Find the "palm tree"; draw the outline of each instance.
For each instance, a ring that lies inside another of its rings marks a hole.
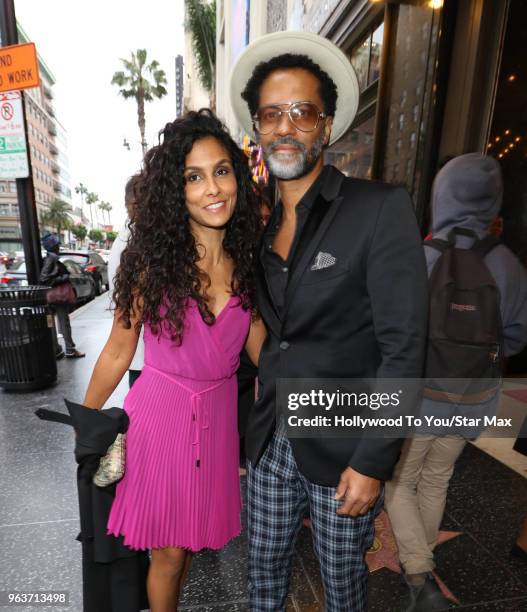
[[[137,105],[138,123],[140,132],[143,155],[146,153],[147,145],[145,138],[145,111],[144,104],[156,98],[160,99],[167,94],[166,85],[167,81],[165,72],[161,69],[158,61],[154,60],[147,64],[147,49],[138,49],[135,53],[131,51],[131,60],[120,58],[126,70],[114,73],[111,83],[120,87],[119,93],[124,99],[135,98]],[[152,76],[152,81],[149,80],[148,75]]]
[[[199,80],[206,91],[209,92],[211,109],[215,111],[215,83],[216,49],[215,45],[216,37],[216,4],[215,0],[209,3],[202,0],[185,0],[186,21],[185,29],[191,33],[192,46]]]
[[[104,201],[100,201],[100,202],[97,206],[98,209],[102,211],[103,225],[107,224],[106,223],[104,212],[106,209],[106,204]]]
[[[108,202],[106,202],[106,210],[108,214],[108,225],[111,225],[111,222],[110,213],[113,208],[111,204]]]
[[[81,222],[83,219],[83,207],[84,201],[83,199],[85,195],[87,195],[88,191],[87,187],[81,182],[75,188],[75,193],[80,194],[81,202]]]
[[[93,229],[93,222],[92,205],[96,203],[99,199],[97,194],[93,192],[88,192],[86,195],[86,204],[89,206],[90,214],[91,225]]]
[[[108,213],[107,220],[107,225],[110,225],[110,216],[109,214],[112,209],[112,207],[109,202],[103,201],[102,200],[98,206],[99,209],[103,211],[103,221],[105,221],[104,215],[104,211]]]
[[[50,202],[48,210],[43,212],[41,215],[41,223],[55,229],[58,235],[60,236],[62,231],[71,227],[72,221],[69,213],[72,209],[71,205],[59,199],[55,199]]]

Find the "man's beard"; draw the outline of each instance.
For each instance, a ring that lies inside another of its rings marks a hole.
[[[295,139],[290,136],[280,138],[263,148],[263,156],[270,173],[276,178],[282,180],[293,180],[298,179],[306,175],[313,169],[320,157],[323,151],[325,134],[322,130],[319,136],[309,150],[304,144]],[[290,153],[284,153],[276,152],[275,148],[281,145],[289,145],[297,147],[298,151]]]

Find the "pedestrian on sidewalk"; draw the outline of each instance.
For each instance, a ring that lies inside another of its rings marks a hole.
[[[167,124],[161,133],[161,143],[147,152],[137,196],[139,204],[129,225],[130,236],[115,279],[114,297],[116,308],[112,332],[96,364],[83,404],[100,410],[125,373],[136,350],[142,324],[144,328],[145,362],[142,373],[126,397],[124,406],[129,418],[126,446],[126,466],[123,478],[118,484],[108,523],[108,534],[124,537],[124,544],[135,550],[153,550],[147,585],[151,611],[175,610],[194,552],[207,548],[219,549],[241,532],[240,513],[241,509],[235,375],[243,345],[256,364],[265,329],[256,317],[253,256],[260,232],[259,206],[245,155],[212,112],[204,108]]]
[[[406,440],[392,480],[386,484],[386,507],[397,543],[400,562],[405,572],[410,594],[405,610],[428,612],[446,607],[450,602],[444,598],[432,574],[435,565],[434,550],[445,507],[449,483],[456,462],[468,439],[477,438],[482,428],[466,428],[454,435],[449,428],[437,427]],[[503,188],[500,165],[493,157],[472,153],[454,158],[441,169],[434,182],[432,197],[432,239],[426,242],[424,248],[429,276],[438,262],[442,252],[434,246],[434,240],[452,239],[456,250],[481,246],[501,208]],[[502,342],[495,355],[502,361],[502,347],[506,357],[521,351],[527,341],[527,274],[514,254],[504,244],[497,244],[483,257],[483,264],[487,267],[496,288],[496,320],[501,319],[501,329],[497,330]],[[424,398],[421,410],[422,416],[440,416],[447,420],[456,415],[471,417],[495,413],[499,397],[498,393],[487,401],[473,405]],[[466,291],[464,302],[471,302],[463,310],[461,328],[469,329],[472,319],[481,326],[492,309],[492,303],[473,305]],[[467,378],[461,371],[467,361],[458,350],[450,359],[441,359],[451,367],[450,374],[439,378]],[[430,323],[437,321],[437,300],[431,300]],[[451,301],[449,310],[462,307]],[[472,341],[470,351],[476,350],[476,341]]]
[[[276,384],[279,378],[420,378],[422,371],[426,333],[426,270],[416,218],[406,190],[381,183],[350,178],[323,162],[323,150],[348,132],[357,110],[359,94],[357,79],[348,58],[326,38],[303,32],[285,32],[266,35],[253,42],[239,58],[231,76],[231,101],[240,124],[262,147],[267,167],[277,183],[280,199],[267,225],[261,247],[257,277],[258,307],[270,333],[260,355],[258,398],[249,415],[246,434],[248,489],[249,592],[251,612],[285,611],[294,547],[306,511],[309,507],[315,552],[319,558],[327,612],[366,612],[368,571],[364,557],[374,538],[374,520],[382,505],[383,481],[390,478],[402,444],[400,439],[287,437],[284,413],[277,419]]]
[[[59,260],[60,241],[57,235],[48,232],[42,239],[42,245],[46,251],[46,255],[40,275],[39,283],[55,288],[69,284],[71,286],[69,279],[69,273],[65,265]],[[60,347],[55,333],[53,334],[56,342],[56,358],[60,359],[65,355],[68,359],[82,358],[86,355],[78,351],[72,337],[71,326],[69,316],[70,304],[65,303],[51,302],[50,306],[56,316],[58,323],[58,327],[63,337],[65,344],[65,351]]]
[[[137,173],[128,179],[125,189],[125,204],[127,212],[127,218],[111,247],[108,259],[108,270],[109,296],[111,304],[114,288],[114,278],[120,264],[121,255],[127,245],[130,234],[129,229],[129,223],[134,217],[137,204],[137,194],[141,177],[141,173]],[[144,364],[144,331],[142,326],[141,331],[136,350],[128,371],[128,377],[129,387],[131,388],[139,376]]]

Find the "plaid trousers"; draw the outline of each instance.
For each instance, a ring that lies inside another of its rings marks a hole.
[[[367,591],[368,572],[364,554],[372,546],[374,535],[374,519],[382,506],[382,494],[374,507],[366,515],[354,517],[336,515],[336,509],[343,503],[334,499],[336,488],[317,485],[307,480],[298,470],[288,438],[278,431],[273,437],[256,467],[247,462],[248,503],[248,542],[249,552],[248,581],[250,612],[283,612],[285,608],[295,544],[306,509],[310,511],[314,549],[319,561],[326,602],[326,612],[365,612],[367,608]]]

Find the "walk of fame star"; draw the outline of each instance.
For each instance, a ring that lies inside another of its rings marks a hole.
[[[385,511],[381,511],[375,520],[375,534],[373,546],[367,551],[366,561],[370,572],[376,571],[384,567],[397,573],[403,573],[399,563],[396,543],[388,516]],[[435,572],[433,572],[436,581],[444,596],[459,605],[460,602],[457,599]],[[440,531],[437,538],[437,545],[440,545],[460,535],[462,532],[446,531]]]
[[[402,570],[399,563],[397,547],[395,539],[387,513],[383,509],[375,519],[375,533],[373,545],[367,552],[366,556],[366,560],[370,573],[378,570],[382,568],[386,568],[396,573],[402,574]],[[433,572],[436,581],[441,590],[446,598],[459,605],[459,601],[448,588],[437,574]],[[462,532],[448,531],[439,531],[437,539],[437,545],[440,545],[462,534]],[[306,528],[311,528],[311,522],[309,518],[305,518],[303,523]]]

